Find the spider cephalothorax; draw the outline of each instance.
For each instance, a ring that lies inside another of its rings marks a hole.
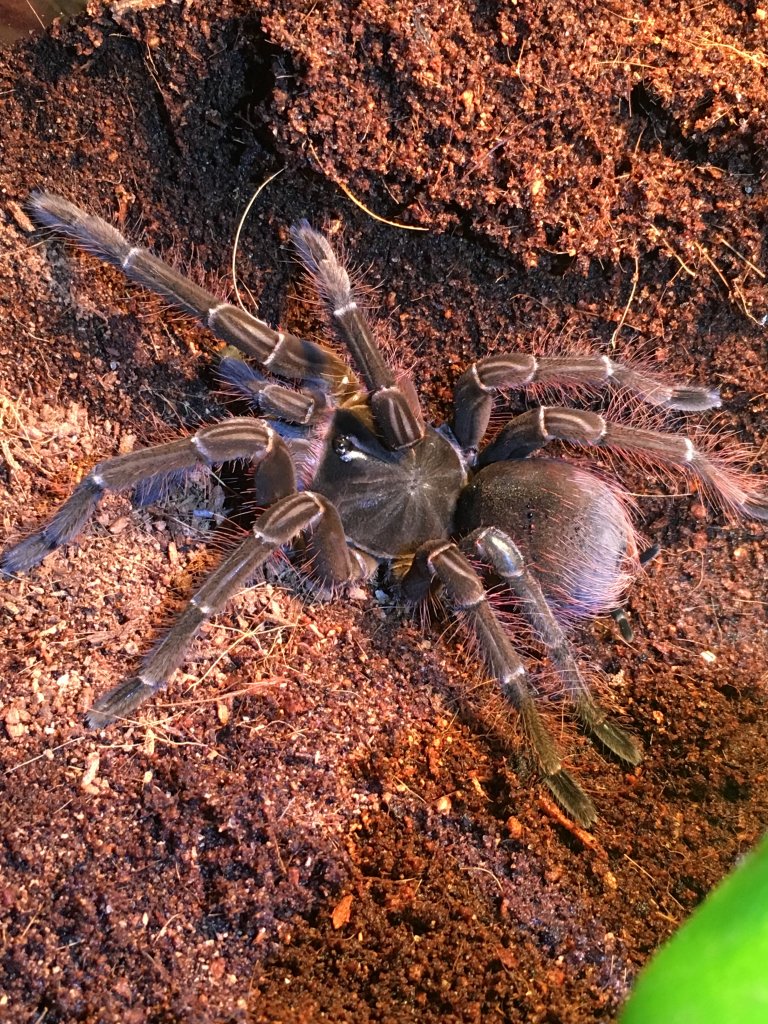
[[[40,192],[30,202],[38,222],[71,237],[202,322],[229,345],[221,359],[220,375],[259,414],[202,427],[192,436],[106,460],[92,469],[46,526],[2,553],[0,573],[9,576],[33,567],[53,549],[74,539],[106,492],[143,488],[191,468],[238,460],[250,462],[259,514],[250,533],[223,558],[133,676],[100,698],[88,714],[89,725],[102,726],[129,713],[169,682],[201,624],[222,608],[278,549],[304,541],[313,575],[324,584],[342,584],[370,576],[381,565],[396,565],[402,594],[411,602],[423,601],[434,587],[474,635],[488,671],[520,714],[545,783],[575,820],[589,826],[596,814],[588,795],[565,769],[534,702],[529,673],[487,595],[486,575],[505,588],[543,645],[584,728],[623,761],[635,765],[641,756],[637,743],[596,704],[566,637],[563,621],[616,608],[639,557],[627,503],[620,490],[579,465],[535,454],[554,440],[616,449],[694,474],[704,485],[745,514],[768,520],[768,504],[755,479],[735,473],[684,436],[632,427],[587,410],[541,405],[510,419],[489,445],[483,446],[496,392],[541,383],[616,384],[653,406],[689,412],[719,406],[718,392],[694,385],[671,384],[635,366],[601,355],[539,359],[516,351],[491,355],[472,365],[457,382],[453,423],[436,429],[425,422],[412,382],[389,369],[354,298],[349,278],[326,239],[303,221],[291,231],[298,253],[329,307],[335,327],[351,355],[354,370],[327,348],[273,329],[241,309],[219,301],[97,218],[55,195]]]

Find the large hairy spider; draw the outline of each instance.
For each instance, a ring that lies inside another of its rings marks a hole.
[[[242,459],[250,465],[259,514],[247,536],[213,570],[172,627],[143,660],[138,672],[97,700],[86,720],[98,728],[128,714],[167,685],[202,624],[223,607],[276,551],[302,540],[313,577],[328,586],[369,578],[380,565],[393,566],[405,599],[422,603],[436,589],[473,634],[490,674],[519,715],[546,786],[576,822],[589,827],[597,815],[590,799],[566,769],[534,702],[530,675],[488,596],[488,582],[505,589],[542,643],[585,730],[624,762],[636,765],[642,756],[638,743],[599,708],[572,651],[563,623],[617,608],[640,557],[622,489],[576,464],[537,454],[552,441],[606,447],[689,472],[732,507],[757,518],[768,519],[768,499],[751,479],[697,448],[688,437],[626,425],[589,410],[540,405],[514,417],[483,447],[496,393],[535,384],[619,385],[652,406],[683,411],[706,410],[720,405],[717,392],[701,386],[668,382],[639,367],[600,354],[543,359],[517,352],[494,354],[475,362],[457,381],[453,423],[436,428],[426,422],[412,381],[388,367],[356,302],[348,275],[325,238],[303,221],[292,229],[293,240],[352,358],[354,369],[327,348],[274,329],[241,309],[218,300],[107,224],[54,194],[39,193],[30,202],[37,221],[72,238],[140,283],[199,319],[230,346],[221,360],[220,375],[259,413],[202,427],[192,436],[112,458],[96,465],[44,527],[2,553],[0,573],[9,576],[28,569],[79,534],[105,492],[138,489],[141,495],[180,472]]]

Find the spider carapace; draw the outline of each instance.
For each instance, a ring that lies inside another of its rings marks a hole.
[[[93,468],[47,524],[0,556],[0,572],[8,577],[31,568],[52,550],[75,539],[106,491],[151,491],[158,482],[195,468],[237,460],[249,462],[259,513],[250,532],[222,559],[133,675],[97,700],[87,719],[98,728],[128,714],[163,687],[183,661],[199,626],[222,608],[277,550],[300,544],[309,570],[321,583],[335,586],[370,577],[382,566],[394,566],[399,589],[409,602],[418,603],[435,593],[473,634],[489,675],[521,716],[527,741],[546,785],[569,814],[582,825],[591,825],[597,812],[578,781],[562,766],[558,750],[536,706],[532,677],[487,592],[490,582],[522,613],[554,668],[583,728],[624,763],[637,764],[642,755],[638,743],[597,704],[566,633],[570,620],[617,609],[639,560],[628,498],[619,486],[566,459],[537,454],[554,441],[603,447],[692,474],[727,505],[747,515],[768,520],[768,502],[757,478],[734,470],[728,461],[700,448],[687,436],[632,426],[583,409],[540,404],[513,418],[486,444],[492,408],[497,394],[537,384],[621,387],[653,407],[698,412],[720,405],[718,393],[706,387],[669,381],[636,365],[601,354],[540,358],[513,350],[478,359],[457,381],[452,422],[437,429],[427,423],[411,379],[389,368],[357,303],[347,273],[326,238],[303,221],[292,229],[293,241],[351,358],[351,366],[328,348],[273,329],[242,309],[220,301],[104,222],[54,194],[40,192],[29,203],[39,223],[69,237],[207,325],[226,344],[219,375],[257,414],[205,426],[189,437],[108,459]]]

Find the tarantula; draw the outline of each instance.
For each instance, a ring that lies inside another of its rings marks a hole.
[[[720,406],[717,390],[666,381],[644,369],[602,354],[541,358],[515,351],[478,359],[457,381],[452,424],[435,428],[426,421],[411,379],[389,368],[356,301],[349,277],[326,238],[303,221],[291,229],[293,242],[351,356],[354,370],[328,348],[272,328],[242,309],[218,300],[104,222],[54,194],[34,194],[29,205],[38,222],[71,238],[203,323],[228,345],[219,364],[222,378],[255,409],[259,416],[232,418],[201,428],[192,436],[105,460],[89,472],[48,523],[0,556],[0,574],[10,576],[33,567],[54,549],[76,538],[105,492],[131,490],[145,496],[179,472],[243,459],[250,464],[258,514],[251,530],[212,571],[176,621],[144,659],[137,673],[97,700],[86,719],[98,728],[127,715],[169,683],[201,625],[224,606],[277,550],[304,541],[313,578],[329,586],[369,578],[381,564],[394,567],[404,598],[417,604],[436,589],[473,634],[488,671],[518,713],[544,782],[567,812],[584,827],[593,824],[597,811],[577,780],[566,771],[534,701],[531,677],[488,595],[488,581],[502,587],[525,616],[553,665],[584,729],[626,764],[639,763],[641,747],[596,703],[566,635],[567,621],[617,608],[640,558],[626,499],[620,488],[574,463],[536,454],[552,441],[607,447],[692,473],[730,505],[751,516],[768,520],[768,501],[754,479],[739,474],[683,436],[625,425],[592,411],[541,405],[514,417],[483,447],[496,394],[537,384],[620,385],[653,407],[696,412]]]

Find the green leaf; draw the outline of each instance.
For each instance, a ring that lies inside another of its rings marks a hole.
[[[766,1024],[768,1020],[768,840],[767,836],[761,844],[718,888],[657,954],[641,975],[620,1019],[620,1024]]]

